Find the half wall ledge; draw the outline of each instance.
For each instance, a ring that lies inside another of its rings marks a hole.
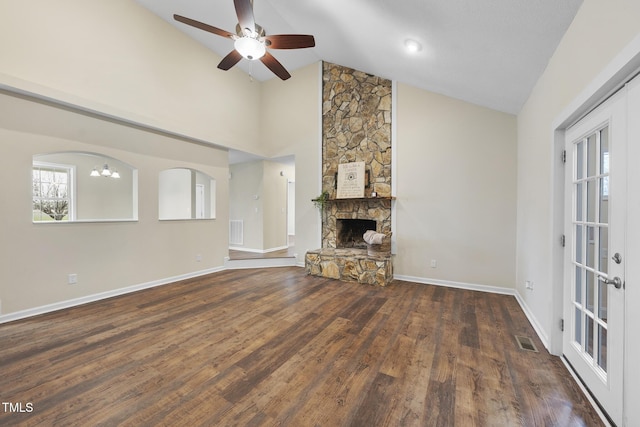
[[[373,254],[365,249],[344,249],[324,248],[308,251],[305,255],[305,271],[310,275],[340,280],[348,282],[356,282],[364,284],[385,286],[393,280],[392,254],[388,253]]]

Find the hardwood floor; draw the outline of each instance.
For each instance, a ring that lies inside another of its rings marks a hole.
[[[0,400],[14,405],[0,407],[0,425],[253,426],[597,426],[602,424],[558,358],[549,355],[537,338],[514,297],[397,281],[384,289],[308,276],[299,267],[226,271],[7,324],[0,325]],[[513,335],[531,336],[540,353],[519,350]],[[11,412],[19,403],[24,412]]]

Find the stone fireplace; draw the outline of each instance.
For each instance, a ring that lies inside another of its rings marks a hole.
[[[390,253],[370,253],[362,237],[365,231],[371,229],[391,236],[391,105],[391,81],[345,67],[324,62],[323,66],[322,179],[322,190],[330,195],[322,213],[322,249],[306,252],[305,266],[309,274],[383,286],[392,280],[392,257]],[[365,162],[367,178],[363,198],[336,199],[336,186],[338,164],[349,162]]]

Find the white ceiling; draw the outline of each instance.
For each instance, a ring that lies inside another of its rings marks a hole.
[[[518,113],[575,15],[583,0],[254,0],[255,21],[269,34],[313,34],[316,41],[315,48],[294,50],[271,50],[272,54],[290,71],[321,60],[327,61],[512,114]],[[236,18],[233,0],[135,0],[224,58],[234,47],[231,40],[196,29],[173,20],[173,14],[179,14],[235,33]],[[237,66],[261,82],[276,77],[259,61],[242,60]],[[421,42],[422,50],[414,54],[407,53],[403,47],[407,37]],[[214,68],[213,73],[222,71]]]

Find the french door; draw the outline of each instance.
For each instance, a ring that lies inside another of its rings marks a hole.
[[[618,425],[623,425],[623,383],[625,270],[627,126],[626,89],[623,89],[565,132],[566,163],[565,192],[565,232],[567,243],[565,247],[564,314],[563,354],[611,420]]]

